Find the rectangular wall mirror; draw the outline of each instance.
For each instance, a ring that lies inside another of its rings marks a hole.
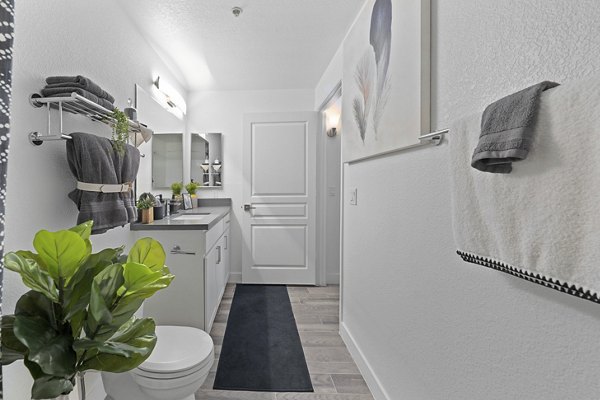
[[[157,133],[153,136],[152,143],[152,189],[169,189],[172,183],[183,181],[183,133]]]
[[[202,185],[200,188],[214,188],[223,186],[222,177],[223,170],[222,157],[222,133],[207,133],[203,134],[195,133],[191,133],[191,156],[190,175],[192,179]]]
[[[170,185],[174,182],[184,182],[184,170],[187,174],[188,168],[184,166],[185,158],[184,146],[185,138],[183,133],[185,129],[185,121],[167,110],[156,100],[153,94],[154,87],[149,85],[147,92],[139,85],[135,85],[135,102],[139,121],[146,124],[154,130],[154,135],[148,143],[143,143],[138,149],[147,156],[140,160],[140,167],[136,184],[136,190],[138,195],[144,192],[152,192],[156,194],[161,194],[171,197]]]

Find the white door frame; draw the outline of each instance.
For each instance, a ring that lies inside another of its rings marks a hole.
[[[327,234],[326,230],[327,212],[327,205],[328,188],[326,174],[322,172],[327,164],[325,147],[328,139],[326,132],[327,128],[326,125],[324,112],[342,97],[342,81],[339,81],[325,99],[322,103],[318,110],[323,116],[322,129],[318,137],[317,144],[317,159],[318,163],[317,186],[317,269],[317,284],[320,286],[326,286],[327,282],[327,262],[326,258],[327,252]],[[343,196],[342,184],[340,184],[340,193],[339,197],[340,201]],[[343,164],[338,167],[343,171]],[[340,213],[343,204],[340,202]],[[340,256],[340,270],[342,260]],[[340,281],[341,279],[341,270],[340,272]]]

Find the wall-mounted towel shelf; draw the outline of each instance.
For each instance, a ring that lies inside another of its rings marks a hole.
[[[352,164],[393,154],[408,150],[422,147],[427,146],[437,146],[441,144],[445,135],[449,133],[449,129],[444,129],[422,135],[418,137],[419,143],[414,144],[384,152],[371,155],[357,159],[346,162],[349,164]]]
[[[65,111],[73,114],[83,115],[94,121],[103,123],[113,128],[116,122],[111,111],[73,92],[70,96],[62,97],[43,97],[37,93],[30,96],[30,103],[33,107],[38,108],[46,107],[47,113],[47,134],[41,134],[38,132],[30,132],[29,139],[32,144],[36,146],[40,146],[46,141],[71,140],[70,136],[64,133],[63,126],[63,117]],[[51,110],[53,109],[58,110],[59,118],[59,132],[55,134],[52,133],[52,125]],[[129,133],[136,133],[140,132],[140,123],[129,120]],[[141,157],[146,157],[142,153]]]

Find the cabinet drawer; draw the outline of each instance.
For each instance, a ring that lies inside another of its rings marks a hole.
[[[213,248],[217,241],[229,227],[230,223],[230,213],[228,213],[209,230],[206,235],[206,247],[207,251]]]
[[[221,220],[214,225],[206,234],[206,248],[208,252],[215,244],[222,234],[223,232],[223,228],[224,222],[222,218]]]

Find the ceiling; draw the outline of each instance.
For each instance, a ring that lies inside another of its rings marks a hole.
[[[152,45],[180,71],[189,90],[265,90],[288,89],[314,89],[365,0],[129,0],[119,2],[136,26]],[[236,5],[244,10],[238,19],[233,16],[232,9]]]

